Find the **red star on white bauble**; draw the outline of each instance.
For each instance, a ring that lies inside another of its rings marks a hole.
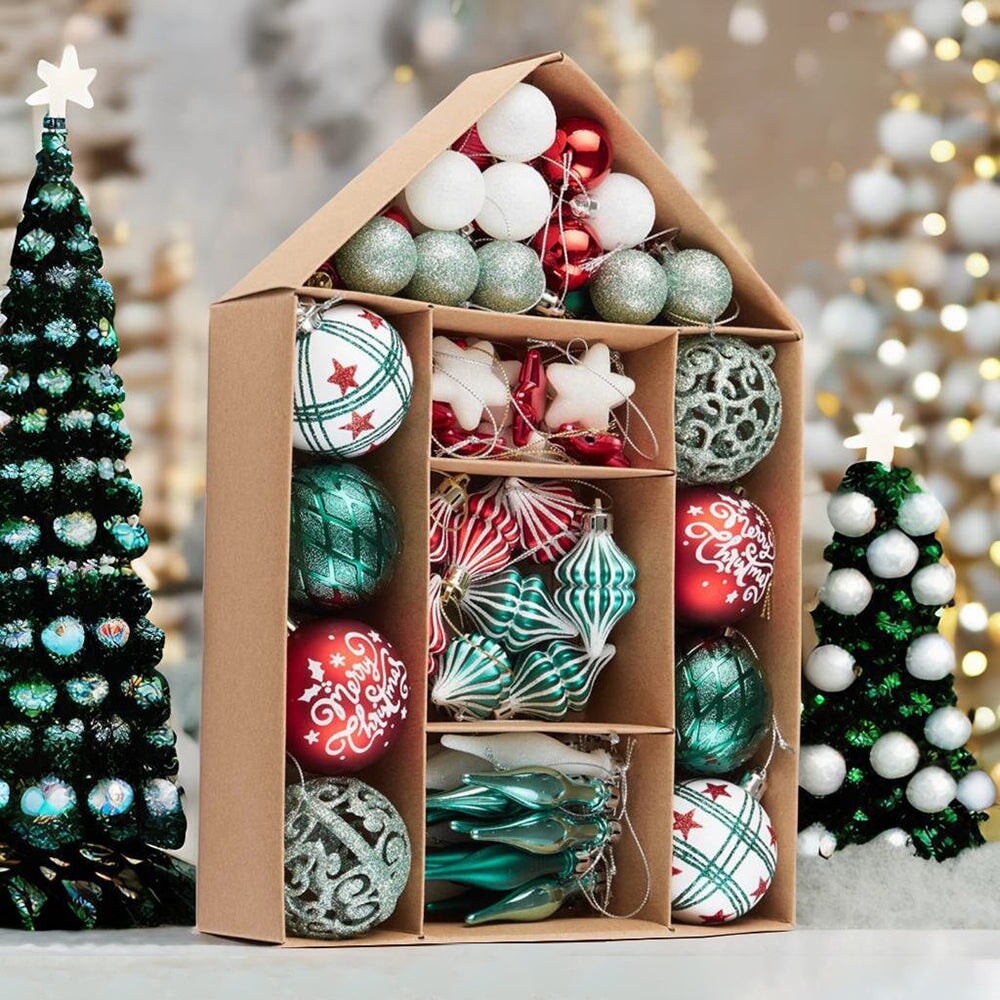
[[[760,803],[741,786],[724,780],[698,778],[675,785],[673,813],[673,873],[671,882],[672,916],[676,922],[703,925],[727,923],[744,915],[760,902],[773,882],[777,861],[777,842],[770,819]]]
[[[466,431],[476,431],[487,409],[506,408],[509,401],[509,389],[499,365],[494,346],[485,340],[474,340],[464,347],[444,337],[434,337],[433,346],[432,400],[450,405],[459,427]]]

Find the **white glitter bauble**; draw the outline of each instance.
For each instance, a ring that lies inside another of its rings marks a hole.
[[[481,116],[475,125],[481,142],[491,154],[501,160],[526,162],[535,158],[547,150],[555,140],[557,120],[554,106],[545,93],[538,88],[526,83],[518,83]]]
[[[820,333],[830,346],[845,351],[866,353],[873,350],[881,338],[882,330],[882,320],[880,311],[876,305],[855,294],[845,293],[829,300],[821,313],[819,328]]]
[[[889,779],[897,779],[912,773],[919,763],[920,753],[918,746],[911,738],[902,732],[895,731],[884,734],[870,748],[870,764],[877,775]]]
[[[797,839],[797,854],[802,857],[817,857],[830,858],[836,850],[836,837],[831,833],[820,823],[815,823],[799,832]]]
[[[926,492],[907,495],[900,506],[897,516],[897,524],[908,536],[919,537],[935,533],[944,521],[945,511],[942,505],[933,494]]]
[[[870,497],[858,492],[834,492],[830,497],[827,506],[828,518],[835,531],[852,538],[864,536],[874,528],[876,521],[876,507]]]
[[[907,575],[913,570],[919,557],[919,549],[907,535],[895,528],[887,531],[872,540],[866,551],[867,562],[873,574],[883,579],[898,579]]]
[[[960,246],[967,250],[986,251],[1000,246],[1000,187],[988,180],[978,180],[970,184],[954,188],[949,196],[948,211],[950,230]]]
[[[408,210],[418,222],[430,229],[447,230],[459,230],[471,222],[482,208],[485,196],[485,189],[482,172],[473,160],[456,151],[444,150],[405,187],[405,199]]]
[[[967,322],[963,334],[966,345],[973,351],[984,353],[990,351],[1000,350],[1000,303],[992,300],[984,300],[970,307],[967,316]]]
[[[956,663],[954,647],[940,633],[932,632],[920,636],[912,641],[906,651],[905,665],[908,673],[919,680],[932,681],[940,680],[954,672]]]
[[[947,807],[956,796],[957,784],[954,778],[945,770],[935,765],[919,770],[908,782],[905,793],[907,800],[913,808],[925,813],[936,813]]]
[[[941,38],[961,38],[965,27],[962,15],[962,10],[965,0],[918,0],[913,5],[910,16],[913,25],[929,39],[935,41]]]
[[[540,173],[527,164],[518,162],[501,162],[491,166],[482,173],[485,190],[484,202],[475,220],[480,229],[496,239],[520,241],[530,238],[543,227],[551,214],[552,204],[551,190]]]
[[[962,711],[954,706],[945,706],[936,710],[925,720],[924,735],[932,745],[945,750],[954,750],[966,745],[972,731],[972,723]]]
[[[856,663],[854,657],[846,650],[834,644],[826,644],[815,647],[804,665],[804,674],[807,680],[818,689],[825,692],[839,692],[847,689],[856,679],[855,667]]]
[[[872,584],[864,574],[854,568],[844,568],[831,571],[821,587],[818,595],[820,600],[834,611],[842,615],[857,615],[869,605],[873,591]]]
[[[892,157],[906,163],[930,163],[930,149],[933,143],[943,136],[943,124],[940,118],[920,110],[906,110],[897,108],[886,112],[880,117],[878,125],[878,135],[881,146]]]
[[[654,226],[656,209],[653,197],[647,186],[635,177],[625,173],[612,172],[601,183],[590,190],[589,195],[597,204],[587,218],[587,222],[595,234],[602,249],[607,250],[632,247],[641,242],[648,236]]]
[[[958,781],[956,798],[970,811],[983,811],[995,805],[997,794],[996,786],[991,776],[985,770],[977,769],[969,772]]]
[[[917,602],[926,605],[946,605],[953,599],[955,591],[955,572],[952,567],[943,563],[935,563],[918,570],[911,579],[911,593]]]
[[[842,755],[828,744],[803,746],[800,751],[799,764],[799,785],[812,796],[821,797],[834,793],[841,787],[846,776],[846,763]]]
[[[907,191],[905,183],[889,171],[881,168],[856,172],[851,176],[848,188],[848,196],[850,208],[854,215],[863,222],[875,226],[885,226],[895,221],[906,209]]]

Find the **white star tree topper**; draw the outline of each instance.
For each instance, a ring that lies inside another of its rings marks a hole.
[[[914,445],[915,439],[911,432],[902,430],[903,414],[896,413],[890,400],[881,400],[871,414],[855,414],[854,421],[860,432],[844,440],[845,447],[852,449],[865,448],[865,461],[876,461],[888,466],[892,465],[895,448],[908,449]]]
[[[26,102],[31,106],[49,104],[48,116],[54,118],[65,118],[67,101],[71,101],[87,108],[92,108],[95,103],[88,89],[98,71],[94,68],[84,69],[80,67],[76,47],[68,44],[63,51],[61,64],[57,66],[43,59],[38,62],[37,73],[46,86],[34,92],[26,98]]]

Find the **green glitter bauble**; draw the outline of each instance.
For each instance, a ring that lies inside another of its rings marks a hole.
[[[782,411],[781,391],[771,365],[776,354],[771,345],[754,347],[733,336],[713,336],[681,337],[677,352],[675,394],[676,468],[679,481],[691,484],[730,483],[745,476],[771,451],[780,431]]]
[[[733,290],[732,278],[726,265],[714,253],[699,249],[686,249],[667,256],[662,265],[668,280],[667,295],[662,314],[672,322],[682,325],[706,325],[716,322],[724,313],[732,298]]]
[[[414,241],[417,254],[417,264],[412,278],[402,293],[407,297],[442,305],[456,306],[467,302],[475,290],[479,280],[480,268],[476,252],[467,239],[458,232],[430,230],[417,236]]]
[[[285,887],[285,920],[287,933],[301,937],[341,939],[363,935],[390,918],[408,880],[411,864],[411,846],[405,823],[392,803],[381,793],[356,778],[326,777],[291,783],[285,790],[284,860]]]
[[[401,548],[401,527],[397,512],[385,488],[364,470],[348,463],[307,466],[297,469],[292,478],[289,591],[290,600],[302,604],[312,604],[328,609],[351,607],[372,598],[390,579]]]
[[[346,288],[357,291],[388,295],[394,295],[405,287],[413,275],[417,265],[417,253],[412,236],[400,223],[382,216],[377,216],[368,222],[335,253],[334,262],[337,273]]]
[[[509,241],[495,240],[480,246],[476,252],[480,267],[480,278],[472,298],[473,303],[485,309],[508,313],[520,313],[531,309],[541,298],[545,290],[545,274],[538,256],[526,245]]]
[[[723,634],[699,641],[684,650],[678,660],[676,669],[677,739],[677,765],[687,773],[697,775],[727,775],[748,761],[767,733],[772,711],[771,697],[759,663],[745,641],[738,637]]]
[[[663,308],[667,298],[668,280],[663,267],[651,256],[641,251],[628,249],[612,253],[601,266],[589,286],[591,301],[601,318],[610,322],[644,325],[655,319]]]

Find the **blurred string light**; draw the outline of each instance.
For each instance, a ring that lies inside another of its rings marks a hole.
[[[944,216],[937,212],[932,212],[925,215],[922,220],[922,226],[927,235],[934,237],[942,235],[947,230],[947,222]]]
[[[990,58],[981,58],[974,63],[972,69],[973,77],[979,82],[983,84],[988,84],[996,80],[1000,73],[1000,63]]]
[[[930,371],[922,371],[915,376],[912,383],[914,396],[918,401],[929,402],[937,398],[941,390],[941,380],[937,373]]]
[[[968,255],[965,260],[965,268],[968,274],[976,278],[986,277],[990,270],[990,261],[983,253],[977,252],[973,252]]]
[[[965,329],[968,319],[968,313],[966,308],[960,304],[954,303],[950,303],[943,306],[940,312],[940,320],[943,327],[950,332],[960,332]]]
[[[885,365],[894,367],[902,364],[906,357],[907,351],[906,345],[901,341],[895,338],[890,338],[881,342],[877,350],[877,354],[880,361]]]
[[[994,357],[987,357],[982,360],[979,366],[979,373],[981,378],[988,381],[1000,379],[1000,358]]]
[[[1000,566],[1000,540],[996,540],[990,545],[989,554],[991,560],[995,565]],[[991,616],[990,625],[992,626],[994,616]]]
[[[988,731],[995,727],[997,722],[997,716],[993,709],[986,706],[981,706],[975,709],[973,717],[973,726],[976,731],[983,732]]]
[[[970,26],[977,27],[982,25],[989,19],[989,12],[987,6],[980,0],[970,0],[962,7],[962,19]]]
[[[958,613],[959,625],[968,632],[981,632],[986,630],[989,622],[989,616],[984,605],[976,600],[962,605]]]
[[[949,421],[946,432],[949,439],[955,443],[960,443],[966,440],[972,432],[972,423],[966,418],[960,416]]]
[[[943,163],[951,161],[955,156],[957,151],[955,145],[951,140],[943,139],[938,139],[930,147],[930,156],[933,161],[937,163]]]
[[[737,0],[731,10],[728,23],[728,32],[730,39],[738,44],[749,46],[755,46],[760,44],[766,39],[768,32],[768,24],[765,12],[761,4],[755,0]]]
[[[993,156],[983,154],[976,156],[973,165],[973,169],[976,175],[982,179],[991,179],[997,174],[998,166],[997,161]]]
[[[962,673],[966,676],[972,678],[981,676],[986,670],[988,666],[988,659],[985,653],[979,650],[970,650],[963,657],[961,665]]]
[[[897,290],[895,297],[896,304],[901,310],[909,312],[915,311],[920,308],[923,303],[923,293],[917,288],[910,286],[905,286]]]
[[[937,40],[934,46],[934,53],[937,59],[941,61],[948,62],[958,59],[961,54],[961,45],[955,38],[945,37]]]

